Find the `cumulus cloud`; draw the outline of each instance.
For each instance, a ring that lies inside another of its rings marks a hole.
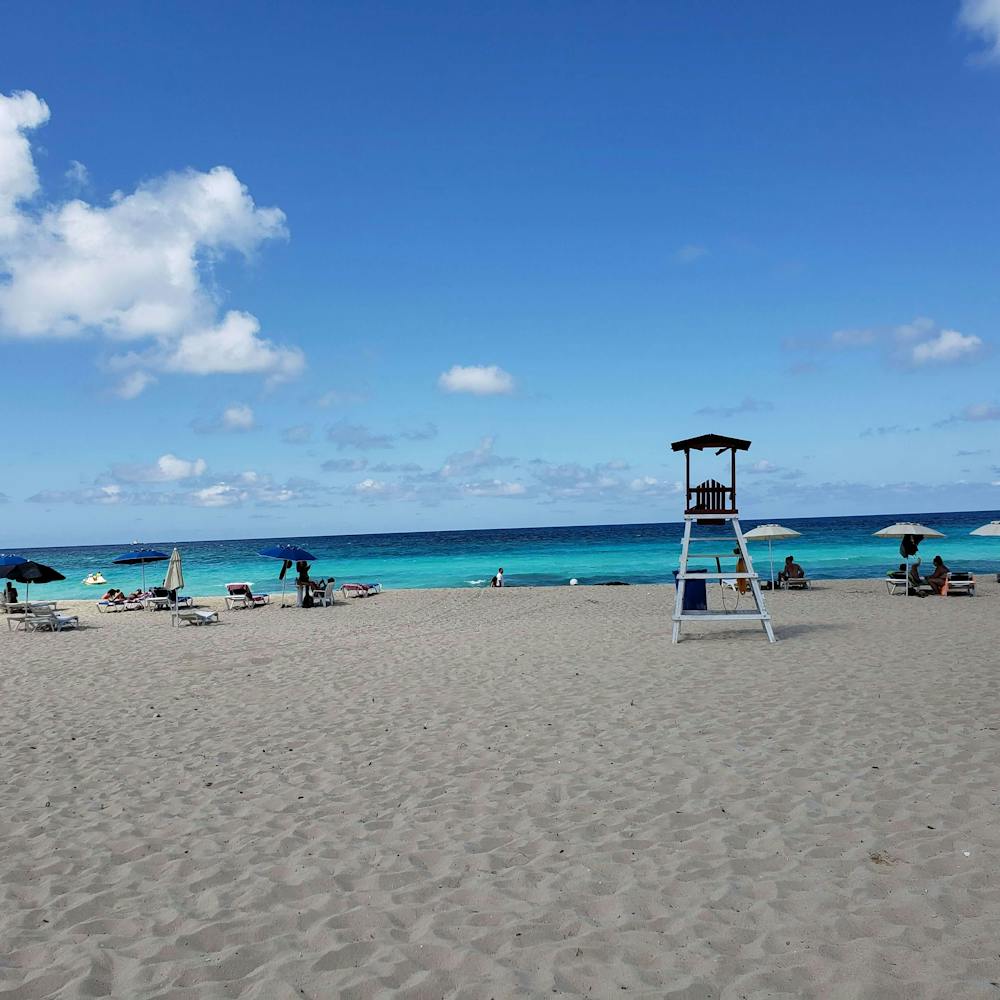
[[[439,376],[438,385],[444,391],[451,393],[467,393],[477,395],[493,395],[512,394],[515,388],[515,383],[512,375],[496,365],[482,366],[467,366],[455,365]]]
[[[704,246],[693,244],[686,244],[678,249],[673,256],[675,261],[682,263],[691,263],[708,255],[709,251]]]
[[[203,476],[207,469],[207,462],[202,458],[188,460],[168,453],[161,456],[151,465],[120,464],[112,467],[112,477],[120,482],[139,483],[157,483],[174,482]]]
[[[886,360],[899,367],[914,369],[972,360],[983,352],[985,345],[980,337],[941,327],[928,317],[918,317],[909,322],[890,328],[863,328],[838,330],[824,338],[793,338],[785,340],[783,345],[786,350],[813,352],[879,349]]]
[[[978,354],[983,345],[982,339],[974,335],[964,335],[954,330],[947,329],[940,331],[928,340],[913,345],[909,355],[913,364],[918,366],[936,363],[948,363],[970,359]]]
[[[343,419],[327,427],[326,438],[340,450],[351,448],[358,450],[369,450],[388,449],[393,447],[393,439],[391,435],[375,433],[364,425],[352,423]]]
[[[220,318],[215,299],[205,280],[207,271],[230,252],[250,257],[264,242],[286,236],[284,214],[277,208],[260,208],[230,168],[218,166],[207,172],[188,170],[149,180],[130,193],[116,192],[105,206],[76,199],[33,207],[39,184],[27,133],[48,121],[48,107],[33,93],[0,94],[0,332],[21,338],[68,337],[95,332],[114,342],[135,342],[141,348],[116,357],[113,367],[136,371],[119,386],[119,395],[135,397],[151,382],[151,372],[261,374],[273,379],[291,378],[303,369],[302,352],[262,338],[256,317],[233,309]],[[80,180],[80,165],[70,168]]]
[[[254,412],[250,406],[245,404],[234,404],[224,410],[220,418],[220,425],[223,430],[241,432],[253,429],[255,422]]]
[[[974,61],[987,62],[1000,62],[1000,0],[963,0],[958,17],[960,25],[970,32],[978,35],[986,47],[974,57]]]

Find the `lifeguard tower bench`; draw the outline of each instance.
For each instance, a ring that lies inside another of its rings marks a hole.
[[[672,637],[674,644],[679,641],[682,622],[691,620],[704,621],[759,620],[771,643],[776,641],[760,587],[758,576],[753,569],[752,563],[740,525],[736,503],[736,452],[749,450],[751,441],[713,434],[708,434],[671,443],[672,451],[684,451],[686,467],[685,483],[686,501],[684,516],[684,531],[677,582]],[[688,580],[718,580],[736,580],[741,592],[748,587],[755,604],[754,609],[685,610],[685,585]],[[691,451],[715,450],[717,456],[728,450],[731,454],[731,485],[727,486],[711,478],[692,487],[691,481]],[[724,525],[728,523],[733,529],[737,548],[731,553],[692,551],[691,546],[706,542],[720,543],[720,535],[692,536],[693,525]],[[699,561],[708,558],[715,558],[717,572],[688,572],[688,561],[692,555]],[[741,559],[745,569],[723,572],[719,561],[724,558]]]

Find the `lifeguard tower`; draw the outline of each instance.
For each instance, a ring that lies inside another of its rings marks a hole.
[[[736,500],[736,452],[749,450],[751,441],[714,434],[707,434],[671,443],[672,451],[685,451],[685,475],[686,505],[684,515],[684,531],[677,582],[672,637],[674,644],[679,641],[682,622],[691,620],[704,621],[759,620],[771,643],[776,641],[760,587],[739,522]],[[736,581],[738,592],[750,591],[755,608],[739,609],[737,600],[733,609],[710,610],[704,609],[685,609],[685,585],[692,580]],[[727,486],[712,478],[691,486],[691,451],[715,450],[716,457],[730,451],[731,484]],[[719,544],[728,534],[691,535],[695,525],[724,526],[728,523],[734,533],[736,545],[734,550],[726,553],[702,551],[691,546],[710,542],[721,548]],[[699,562],[709,558],[715,558],[716,572],[703,571],[688,572],[689,558],[695,558]],[[736,560],[736,567],[731,571],[722,571],[721,559]]]

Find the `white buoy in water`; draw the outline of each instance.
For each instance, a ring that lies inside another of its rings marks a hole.
[[[571,586],[575,586],[578,584],[578,580],[576,578],[572,578],[569,582],[570,587]]]

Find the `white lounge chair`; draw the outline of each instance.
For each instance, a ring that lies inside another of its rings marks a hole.
[[[806,577],[793,578],[795,577],[784,580],[782,585],[785,590],[802,589],[811,589],[811,581]]]
[[[269,594],[253,594],[250,582],[242,583],[230,583],[226,585],[228,594],[225,599],[228,611],[261,607],[269,603]]]
[[[947,595],[963,595],[974,596],[976,583],[974,575],[967,572],[949,572],[945,591]]]
[[[79,628],[79,620],[78,616],[59,613],[52,611],[44,612],[31,612],[8,618],[8,629],[13,624],[13,631],[20,629],[26,632],[43,631],[61,631],[66,628]]]
[[[187,608],[189,609],[180,610],[172,614],[171,619],[171,625],[187,624],[192,625],[202,625],[216,623],[220,622],[218,612],[209,609]]]

